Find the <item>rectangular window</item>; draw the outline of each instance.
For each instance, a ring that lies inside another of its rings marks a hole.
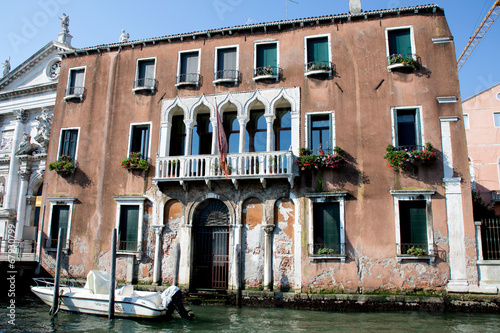
[[[422,148],[422,133],[420,121],[420,114],[419,109],[415,109],[394,109],[394,139],[395,143],[394,146],[398,149],[404,148],[410,150],[418,150]]]
[[[130,153],[135,152],[140,152],[143,159],[148,159],[149,155],[150,126],[149,124],[141,124],[139,125],[132,125],[131,129],[130,146],[129,150]]]
[[[118,251],[125,252],[133,252],[135,254],[140,256],[140,250],[142,246],[142,233],[144,220],[145,198],[138,196],[128,196],[124,197],[114,197],[114,199],[117,203],[116,216],[116,224],[118,239]]]
[[[428,251],[427,228],[427,223],[426,200],[410,200],[408,201],[400,201],[399,204],[400,228],[401,254],[412,254],[407,252],[412,248]]]
[[[49,248],[56,248],[58,239],[59,231],[60,228],[64,229],[63,234],[63,244],[65,244],[67,239],[68,231],[68,226],[70,206],[66,205],[54,205],[52,208],[51,233],[51,238]]]
[[[254,80],[265,78],[279,78],[279,73],[278,48],[278,44],[275,42],[269,43],[256,44],[255,49],[255,64],[254,62],[255,69],[254,76]]]
[[[341,260],[341,262],[345,262],[345,222],[344,218],[345,212],[345,200],[346,192],[339,192],[334,194],[330,194],[308,193],[304,195],[310,199],[309,210],[309,254],[312,258],[319,257],[324,259],[328,257]]]
[[[194,155],[211,154],[212,142],[212,126],[210,120],[210,114],[198,114],[196,118],[196,123],[193,128],[191,154]]]
[[[137,251],[138,247],[138,234],[139,212],[139,205],[122,205],[120,211],[120,221],[119,230],[119,250],[128,251]]]
[[[155,85],[155,59],[142,59],[138,60],[137,64],[136,79],[134,85],[134,89],[139,89],[143,88],[148,89],[154,89]]]
[[[410,56],[414,53],[412,47],[411,28],[402,28],[400,29],[392,29],[387,31],[388,46],[389,52],[389,56],[394,55],[403,55]]]
[[[320,150],[327,152],[333,150],[333,140],[332,117],[332,113],[328,112],[329,113],[313,114],[308,115],[308,147],[314,154],[318,154]]]
[[[330,70],[331,66],[330,62],[331,60],[330,56],[329,37],[327,36],[321,36],[317,37],[306,37],[306,53],[305,51],[306,59],[306,72],[313,71]]]
[[[214,77],[214,81],[222,80],[227,81],[236,81],[238,78],[237,55],[237,47],[231,47],[227,48],[220,48],[216,49],[216,69]]]
[[[470,129],[469,115],[468,114],[464,114],[463,116],[464,128],[467,129],[465,130]]]
[[[68,82],[65,99],[74,98],[74,97],[82,99],[83,98],[84,90],[85,68],[78,68],[74,69],[72,68],[69,72]]]
[[[71,157],[74,161],[76,158],[76,152],[78,140],[78,129],[63,129],[61,132],[60,147],[59,152],[59,156],[65,155]]]
[[[199,51],[191,51],[189,52],[184,52],[180,53],[179,57],[179,65],[177,83],[179,85],[199,85]]]
[[[63,234],[63,239],[62,244],[63,248],[68,249],[70,245],[71,226],[73,206],[76,198],[64,197],[58,197],[56,198],[46,198],[50,203],[50,212],[48,230],[48,237],[46,247],[51,248],[57,248],[58,244],[57,244],[59,232],[59,228],[64,229]]]
[[[494,123],[495,127],[500,127],[500,113],[494,113]]]
[[[341,227],[340,222],[340,207],[339,202],[330,202],[328,203],[314,203],[313,219],[314,223],[314,253],[325,252],[325,250],[319,251],[322,249],[330,249],[335,253],[341,253],[340,238]]]

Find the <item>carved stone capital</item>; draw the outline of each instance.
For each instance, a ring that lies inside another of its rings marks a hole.
[[[29,181],[31,176],[31,170],[27,169],[23,169],[25,170],[20,170],[18,173],[23,181]]]
[[[270,235],[273,231],[275,227],[275,225],[273,224],[267,224],[269,225],[264,225],[262,226],[266,234],[266,235]]]
[[[27,112],[23,109],[16,109],[18,110],[13,110],[14,115],[16,116],[16,120],[23,122],[23,123],[26,122],[27,118]]]

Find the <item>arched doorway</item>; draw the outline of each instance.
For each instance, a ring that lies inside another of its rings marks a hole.
[[[208,199],[200,204],[194,213],[193,220],[193,278],[192,280],[194,289],[227,289],[228,281],[229,243],[229,211],[226,205],[222,201],[215,199]]]

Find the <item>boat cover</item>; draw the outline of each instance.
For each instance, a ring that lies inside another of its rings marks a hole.
[[[106,271],[90,270],[87,276],[87,281],[84,288],[90,289],[92,293],[97,294],[109,294],[111,279],[110,275]]]

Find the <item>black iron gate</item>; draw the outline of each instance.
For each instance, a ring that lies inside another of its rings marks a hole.
[[[228,276],[229,248],[229,216],[227,207],[222,201],[214,199],[209,199],[202,203],[196,210],[193,221],[193,248],[194,252],[193,261],[193,278],[194,288],[227,289]]]

